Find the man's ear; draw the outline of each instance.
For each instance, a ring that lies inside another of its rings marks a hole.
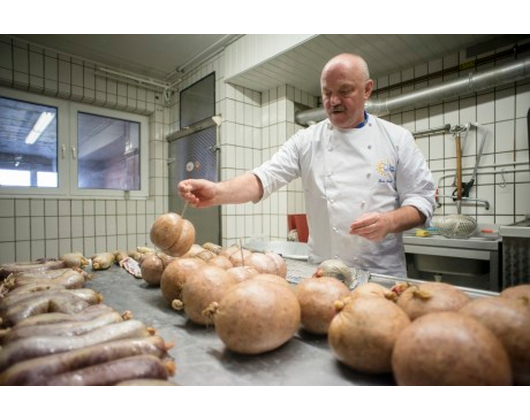
[[[374,80],[370,79],[366,82],[365,87],[365,93],[364,91],[365,100],[368,100],[371,95],[373,88],[373,81]]]

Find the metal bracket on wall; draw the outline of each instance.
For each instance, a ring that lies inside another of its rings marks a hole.
[[[209,117],[196,123],[189,127],[185,127],[184,129],[170,133],[166,137],[167,142],[172,142],[181,138],[213,126],[219,127],[222,121],[220,115],[214,115],[216,116]]]

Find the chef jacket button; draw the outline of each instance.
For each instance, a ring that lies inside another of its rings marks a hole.
[[[368,177],[366,178],[370,178],[371,174],[369,171],[366,176]]]
[[[332,152],[333,151],[333,147],[330,146],[328,149],[329,152]]]
[[[372,145],[368,145],[368,149],[371,149],[372,147]]]
[[[361,201],[361,207],[363,207],[367,204],[366,203],[363,199],[363,201]]]

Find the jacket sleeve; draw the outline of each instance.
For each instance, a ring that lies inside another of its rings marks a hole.
[[[264,200],[274,192],[300,176],[300,169],[298,143],[304,135],[304,129],[295,134],[280,147],[280,148],[270,159],[250,172],[256,175],[260,180],[263,187],[263,195],[260,200]]]
[[[426,226],[432,217],[435,206],[435,185],[432,174],[421,151],[417,146],[411,133],[406,132],[398,146],[399,162],[397,169],[396,180],[396,184],[401,206],[413,206],[426,216]]]

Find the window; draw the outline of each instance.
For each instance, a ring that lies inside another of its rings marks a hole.
[[[147,197],[148,125],[147,117],[44,97],[0,88],[0,194],[33,195],[63,195],[102,197],[123,197],[124,191],[135,197]]]
[[[0,169],[0,185],[5,186],[20,186],[31,187],[31,172],[26,170],[20,170],[14,169],[12,170],[8,169]]]
[[[56,188],[58,184],[57,176],[58,168],[57,143],[58,145],[57,134],[58,127],[57,120],[57,108],[4,97],[0,97],[0,185],[4,186],[43,187]]]
[[[136,190],[140,189],[139,163],[140,151],[140,123],[78,112],[77,116],[78,128],[77,138],[78,142],[78,188]]]
[[[181,129],[189,127],[198,122],[215,115],[215,72],[207,76],[183,90],[180,95],[180,125]]]

